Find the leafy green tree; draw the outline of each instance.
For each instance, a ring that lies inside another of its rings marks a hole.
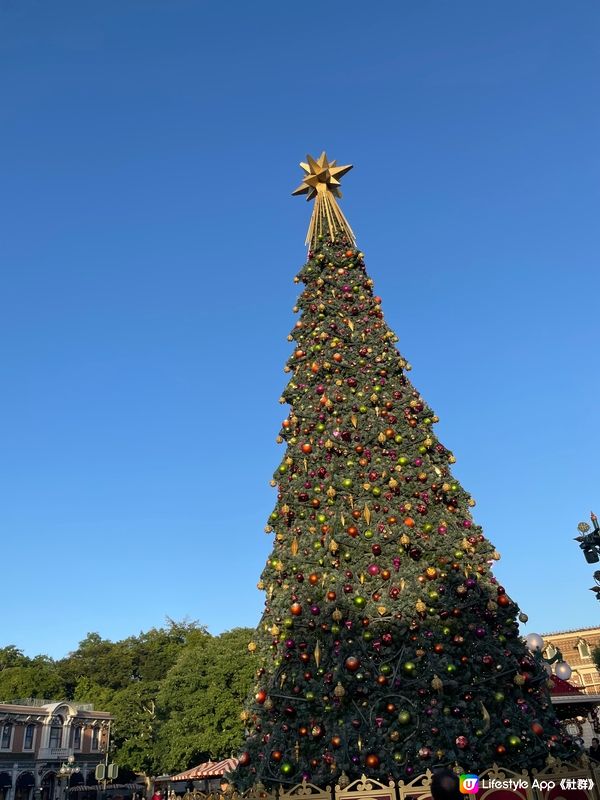
[[[247,648],[251,632],[247,629],[235,629],[214,637],[206,635],[199,638],[183,652],[164,680],[157,701],[164,722],[159,733],[159,750],[161,763],[167,771],[180,770],[210,758],[227,757],[239,748],[243,740],[244,728],[240,715],[246,698],[252,684],[256,661]]]
[[[114,717],[112,731],[114,758],[122,768],[145,774],[155,774],[162,771],[157,755],[156,743],[159,724],[157,716],[156,698],[160,688],[159,681],[145,682],[139,681],[115,692],[107,707]]]
[[[250,732],[233,780],[243,789],[260,779],[264,784],[295,783],[304,776],[324,786],[345,774],[352,780],[364,772],[381,779],[408,779],[432,766],[460,764],[477,773],[496,762],[516,770],[544,766],[549,755],[567,757],[578,750],[560,731],[549,697],[546,673],[521,640],[518,625],[519,607],[494,577],[489,566],[499,557],[471,516],[472,498],[450,471],[455,459],[434,433],[435,414],[408,379],[409,364],[394,347],[397,337],[387,326],[361,253],[339,228],[332,239],[319,233],[340,218],[322,183],[343,169],[310,160],[305,190],[316,194],[318,206],[311,252],[298,277],[305,287],[296,305],[302,314],[292,333],[296,348],[286,366],[291,378],[281,398],[292,407],[279,436],[288,445],[274,477],[279,495],[268,525],[276,537],[260,581],[268,596],[255,639],[261,661],[250,709]]]
[[[5,669],[14,667],[25,666],[29,663],[29,659],[24,655],[22,651],[13,645],[8,645],[0,649],[0,671]]]
[[[114,719],[111,734],[114,758],[125,769],[146,773],[162,769],[156,758],[157,733],[161,723],[157,713],[157,697],[164,679],[183,651],[200,637],[207,637],[206,630],[195,622],[177,622],[169,619],[167,626],[150,630],[117,642],[106,640],[96,633],[91,633],[81,642],[76,650],[59,663],[70,697],[82,702],[92,702],[94,706],[112,712]]]
[[[0,701],[7,702],[25,698],[37,698],[46,699],[61,698],[65,696],[66,688],[57,664],[48,656],[40,655],[30,659],[23,656],[19,657],[14,653],[9,655],[12,666],[5,666],[0,669]]]
[[[128,685],[133,680],[133,653],[127,640],[116,643],[102,638],[98,633],[93,632],[80,642],[78,648],[60,661],[60,667],[70,694],[75,694],[78,682],[82,679],[86,679],[97,685],[116,690]]]

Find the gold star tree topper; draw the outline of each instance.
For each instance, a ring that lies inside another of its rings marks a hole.
[[[348,222],[342,212],[336,200],[341,197],[340,184],[340,178],[351,169],[353,165],[337,166],[335,160],[329,161],[324,151],[317,160],[307,154],[307,163],[301,162],[300,165],[305,173],[304,179],[300,186],[291,193],[295,195],[307,194],[307,201],[315,200],[306,240],[306,244],[311,245],[327,231],[332,241],[340,233],[345,233],[352,243],[355,243],[355,236]]]

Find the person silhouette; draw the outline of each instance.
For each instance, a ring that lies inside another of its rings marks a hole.
[[[460,784],[458,775],[446,767],[435,771],[431,781],[431,793],[434,800],[463,800],[463,795],[460,791]]]

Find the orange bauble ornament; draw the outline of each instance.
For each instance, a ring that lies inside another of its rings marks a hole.
[[[371,769],[375,769],[379,767],[380,761],[379,757],[375,754],[368,754],[365,759],[365,765]]]
[[[298,603],[296,602],[291,605],[290,610],[291,614],[295,616],[300,616],[302,612],[302,606]]]
[[[310,454],[312,451],[312,445],[309,443],[306,443],[302,444],[301,449],[304,454]]]

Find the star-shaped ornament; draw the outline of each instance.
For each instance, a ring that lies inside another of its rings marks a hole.
[[[336,160],[329,162],[325,152],[316,160],[307,154],[307,163],[301,162],[300,165],[306,174],[302,183],[297,189],[292,192],[293,195],[307,194],[307,201],[311,200],[319,193],[329,192],[336,197],[341,198],[340,183],[339,179],[352,169],[352,165],[336,166]]]

